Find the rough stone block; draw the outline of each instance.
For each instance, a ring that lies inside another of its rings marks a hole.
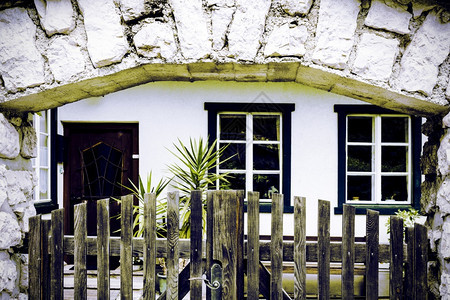
[[[444,215],[449,215],[450,213],[450,177],[447,177],[442,183],[439,189],[437,194],[436,203],[439,208],[441,213]],[[449,235],[450,233],[450,224],[449,226]]]
[[[7,90],[13,92],[29,87],[40,85],[44,83],[44,61],[35,44],[36,36],[36,27],[24,8],[13,8],[0,11],[0,74]]]
[[[35,130],[32,126],[26,126],[21,128],[23,135],[21,149],[21,156],[25,158],[35,158],[37,154],[37,138]]]
[[[260,47],[260,41],[264,31],[266,18],[270,7],[271,1],[269,0],[259,0],[255,1],[237,0],[236,2],[237,8],[230,26],[228,37],[229,49],[229,55],[239,60],[251,61],[255,59],[257,52]]]
[[[201,0],[168,0],[172,8],[177,28],[178,36],[180,44],[181,52],[184,58],[188,60],[198,60],[207,57],[211,52],[211,44],[207,27],[207,19],[203,9]]]
[[[10,293],[14,293],[16,286],[16,281],[18,277],[17,267],[15,262],[11,259],[9,254],[5,251],[1,251],[0,254],[0,291],[4,291]]]
[[[304,15],[308,14],[313,2],[312,0],[281,0],[280,5],[281,3],[281,6],[285,12],[292,16],[300,15]]]
[[[450,23],[442,24],[435,13],[430,13],[425,20],[414,36],[411,42],[408,46],[401,60],[401,67],[398,79],[400,88],[407,91],[414,92],[418,91],[428,95],[432,94],[433,89],[437,82],[439,67],[449,54],[450,44]]]
[[[146,12],[145,5],[146,0],[120,0],[120,7],[122,14],[123,20],[128,21],[133,20],[141,16]]]
[[[442,125],[443,123],[443,127],[448,128],[450,128],[450,113],[449,113],[443,118]]]
[[[336,5],[336,2],[332,0],[322,0],[319,11],[319,18],[316,33],[317,40],[315,49],[312,57],[314,62],[318,64],[322,64],[334,68],[341,69],[345,68],[347,62],[354,43],[354,34],[356,29],[360,3],[356,0],[344,0],[339,2],[340,5]]]
[[[42,26],[48,35],[50,36],[56,33],[60,33],[67,34],[72,31],[75,27],[74,11],[70,0],[33,0],[36,7],[39,17]]]
[[[81,11],[84,17],[84,23],[88,41],[87,46],[92,63],[97,68],[109,65],[121,61],[123,57],[128,51],[128,45],[124,34],[124,30],[121,24],[120,16],[117,14],[115,5],[113,0],[98,0],[94,1],[88,0],[77,0]]]
[[[441,141],[441,143],[437,152],[438,162],[438,168],[439,172],[442,176],[446,176],[450,174],[450,131],[446,131],[448,132],[446,133]]]
[[[18,156],[20,151],[20,145],[19,134],[17,130],[12,126],[4,116],[4,115],[0,113],[0,136],[2,137],[0,140],[0,157],[12,159]]]
[[[296,56],[300,57],[306,54],[306,50],[304,45],[308,37],[308,32],[306,26],[291,26],[287,23],[274,29],[268,39],[268,41],[264,49],[264,56]]]
[[[438,163],[437,152],[439,146],[435,144],[432,144],[427,141],[424,145],[423,148],[423,154],[420,159],[420,165],[422,173],[422,174],[426,175],[433,174],[437,174],[437,167]]]
[[[382,29],[394,32],[401,34],[406,34],[410,32],[409,26],[409,22],[412,16],[407,10],[406,12],[406,6],[399,5],[391,1],[383,1],[377,0],[372,2],[372,4],[368,14],[365,20],[365,25],[374,28],[378,29]]]
[[[370,33],[364,33],[361,37],[352,71],[364,78],[382,81],[387,81],[391,75],[394,62],[398,52],[399,41],[395,39],[389,39]]]
[[[21,231],[17,219],[14,215],[1,211],[0,212],[0,231],[2,234],[2,239],[0,239],[0,249],[5,249],[5,250],[17,245],[21,242]]]
[[[155,21],[143,25],[133,38],[136,49],[138,54],[150,58],[163,58],[167,60],[174,60],[174,57],[177,51],[176,43],[174,37],[173,30],[169,24]]]
[[[67,82],[84,71],[85,69],[85,62],[80,45],[67,37],[59,37],[52,40],[46,52],[51,72],[57,82]]]
[[[235,7],[217,7],[212,9],[211,13],[212,15],[211,20],[212,42],[212,48],[217,51],[220,50],[224,47],[226,39],[226,34],[233,17],[233,15],[236,9]]]

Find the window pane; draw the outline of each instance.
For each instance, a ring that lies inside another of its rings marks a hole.
[[[266,115],[254,115],[253,120],[253,139],[260,141],[280,141],[280,116],[276,115],[264,116]]]
[[[403,201],[407,201],[408,197],[407,186],[407,176],[382,176],[382,201],[388,200]]]
[[[382,117],[382,142],[408,142],[408,117]]]
[[[372,170],[372,146],[348,146],[348,156],[347,167],[348,171],[352,171],[371,172]]]
[[[40,149],[40,154],[39,152],[40,160],[40,166],[43,167],[48,167],[48,147],[45,147],[41,146]]]
[[[351,200],[372,201],[372,176],[347,176],[347,200]]]
[[[280,166],[279,153],[279,145],[268,144],[261,145],[255,144],[253,147],[253,170],[279,170]]]
[[[224,151],[222,155],[220,160],[224,162],[218,167],[221,169],[235,169],[244,170],[246,165],[245,152],[246,154],[246,145],[244,144],[230,143]],[[226,145],[228,144],[220,144],[220,148]]]
[[[220,140],[246,140],[246,115],[238,114],[233,115],[229,114],[224,115],[219,115]]]
[[[253,190],[259,192],[260,194],[260,198],[263,199],[269,199],[271,198],[273,193],[279,193],[280,189],[280,175],[276,174],[254,174],[253,177]]]
[[[39,176],[39,187],[41,195],[42,193],[46,194],[47,193],[48,185],[48,181],[49,179],[48,174],[48,170],[44,169],[40,169]]]
[[[42,111],[41,114],[40,118],[39,116],[40,128],[40,132],[44,133],[48,133],[49,132],[48,128],[47,115],[47,111]]]
[[[348,116],[348,142],[373,142],[372,135],[372,117],[356,117]]]
[[[245,177],[246,178],[245,174],[235,174],[231,173],[227,179],[228,179],[229,183],[223,182],[225,181],[220,181],[220,189],[228,189],[241,190],[245,190],[246,181]]]
[[[407,172],[407,146],[382,146],[382,172]]]

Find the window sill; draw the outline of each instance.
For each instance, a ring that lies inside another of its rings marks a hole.
[[[356,209],[355,214],[357,214],[361,215],[366,214],[367,209],[378,211],[381,215],[393,215],[399,210],[407,210],[411,208],[414,208],[414,206],[410,204],[396,204],[398,205],[393,204],[385,205],[387,204],[382,205],[360,204],[355,204],[351,203],[353,204],[348,204],[354,206]],[[343,206],[339,206],[334,208],[334,213],[337,214],[343,214]]]

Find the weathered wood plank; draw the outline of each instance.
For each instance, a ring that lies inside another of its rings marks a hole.
[[[344,205],[343,209],[342,230],[342,279],[341,283],[342,299],[354,299],[354,264],[355,256],[354,251],[355,229],[355,207],[348,205]]]
[[[320,200],[318,202],[318,249],[317,247],[318,253],[318,299],[329,299],[330,297],[330,230],[330,201]]]
[[[213,206],[214,202],[213,199],[214,191],[207,191],[207,202],[206,207],[207,205],[206,226],[206,245],[205,249],[206,253],[205,255],[206,259],[206,277],[211,283],[211,269],[213,262],[213,221],[214,211]],[[207,288],[206,293],[206,300],[211,300],[211,290]],[[182,247],[180,243],[180,248]]]
[[[155,276],[156,254],[156,194],[152,193],[150,194],[146,193],[144,196],[144,250],[143,254],[144,262],[144,280],[143,299],[150,300],[154,300],[156,295],[155,286],[156,279]]]
[[[121,231],[120,254],[120,265],[121,287],[121,299],[133,299],[133,283],[132,262],[133,258],[132,254],[133,218],[133,195],[121,196]]]
[[[294,197],[294,276],[294,299],[306,299],[306,199],[303,197]]]
[[[105,199],[97,201],[97,247],[99,250],[97,256],[97,268],[98,272],[97,281],[97,299],[109,299],[110,295],[110,289],[109,254],[110,219],[109,214],[109,199]]]
[[[236,250],[237,244],[236,233],[237,235],[236,222],[236,208],[237,198],[236,191],[216,191],[213,198],[214,204],[214,223],[213,234],[214,238],[213,245],[213,259],[221,262],[223,271],[222,294],[222,300],[237,299],[236,290],[236,267],[237,255]]]
[[[252,300],[259,299],[259,273],[260,273],[259,269],[260,265],[259,258],[259,231],[260,227],[259,206],[259,192],[248,192],[247,200],[248,202],[247,211],[248,217],[247,228],[248,237],[247,250],[247,279],[247,299]]]
[[[74,266],[75,270],[74,277],[74,290],[75,300],[82,299],[86,299],[87,295],[87,279],[86,260],[87,246],[86,248],[87,225],[86,216],[87,218],[87,212],[86,203],[82,203],[74,206],[75,210],[74,215]]]
[[[49,251],[44,251],[49,249],[49,239],[51,228],[51,220],[41,220],[41,232],[42,250],[41,254],[42,260],[42,277],[41,283],[42,281],[42,299],[50,299],[50,255]]]
[[[366,269],[366,299],[370,300],[374,300],[378,299],[378,276],[379,262],[378,264],[379,256],[379,212],[372,210],[367,210],[366,217],[366,234],[367,238],[366,245],[366,263],[365,261]]]
[[[65,210],[61,209],[51,211],[51,231],[52,241],[50,250],[51,266],[51,272],[50,276],[51,280],[51,284],[50,288],[51,292],[51,299],[56,300],[63,299],[63,292],[64,294],[63,285],[63,262],[63,243],[64,233],[63,229],[64,217],[64,211]]]
[[[273,194],[272,198],[271,217],[271,284],[270,289],[271,299],[282,299],[282,283],[283,261],[283,194]]]
[[[41,272],[41,242],[40,238],[41,236],[41,215],[37,215],[29,218],[29,277],[29,295],[30,299],[41,299],[41,284],[40,280]]]
[[[390,274],[390,299],[393,300],[402,299],[403,295],[403,284],[402,280],[403,272],[403,265],[402,267],[403,259],[403,221],[400,217],[392,216],[390,218],[390,239],[391,251]]]
[[[415,246],[414,227],[407,227],[405,231],[405,241],[407,245],[407,256],[405,266],[405,299],[416,299],[415,290],[415,275],[414,271],[415,259]]]
[[[236,210],[237,218],[236,222],[237,236],[236,234],[237,242],[237,255],[236,260],[237,258],[236,265],[237,268],[236,273],[237,278],[236,281],[236,292],[238,298],[244,298],[244,275],[245,271],[244,258],[244,199],[245,197],[244,190],[238,190],[236,194],[237,196]]]
[[[167,258],[166,262],[167,268],[167,280],[166,299],[170,300],[178,298],[178,286],[179,264],[179,248],[178,244],[179,238],[179,196],[178,192],[169,192],[167,198]]]
[[[428,244],[427,231],[426,227],[420,224],[415,224],[414,226],[415,252],[414,257],[415,261],[414,268],[414,275],[415,279],[414,282],[416,299],[427,299],[428,294],[427,279],[427,273],[428,251]]]
[[[191,278],[201,278],[203,273],[202,270],[202,232],[203,234],[202,225],[202,191],[191,191],[191,214],[190,218],[191,230],[191,244],[190,267],[190,274]],[[190,299],[202,299],[202,280],[196,279],[190,281]]]

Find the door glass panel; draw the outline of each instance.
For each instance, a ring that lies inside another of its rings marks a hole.
[[[408,142],[408,117],[382,117],[382,142],[398,142],[396,143],[404,142]]]
[[[372,172],[372,146],[348,146],[348,154],[347,167],[348,171]]]
[[[382,172],[407,172],[407,146],[382,146]]]
[[[372,125],[373,127],[372,117],[364,117],[348,116],[348,142],[372,142],[373,140],[372,136],[373,132]]]
[[[381,185],[382,183],[382,201],[390,200],[401,201],[408,201],[407,182],[407,176],[382,176]]]
[[[347,176],[347,200],[351,200],[372,201],[372,176]]]
[[[220,164],[219,168],[222,169],[236,170],[241,170],[245,169],[246,163],[245,155],[246,149],[245,144],[231,143],[229,144],[220,144],[220,148],[221,147],[227,146],[222,155],[220,160],[224,162]]]
[[[254,115],[253,120],[253,139],[260,141],[280,141],[280,116],[276,115]]]
[[[219,116],[220,140],[246,140],[246,115],[240,114],[223,114]]]
[[[255,170],[280,170],[279,148],[279,144],[254,144],[253,147],[253,161],[254,159],[253,168]]]
[[[260,194],[260,198],[263,199],[269,199],[271,198],[273,193],[279,193],[280,191],[280,175],[278,174],[254,174],[253,177],[253,190],[259,192]]]

